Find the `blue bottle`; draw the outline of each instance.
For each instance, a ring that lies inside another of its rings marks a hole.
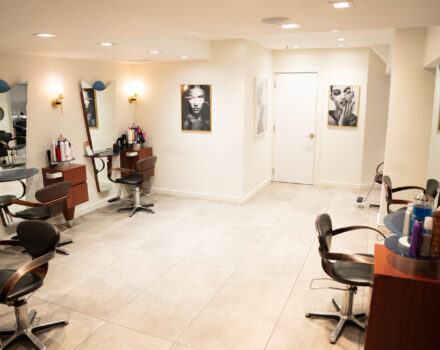
[[[421,193],[414,198],[413,207],[413,212],[411,218],[411,228],[412,228],[416,219],[420,219],[422,223],[424,222],[425,218],[425,217],[432,216],[433,212],[433,198],[430,196],[423,193]]]

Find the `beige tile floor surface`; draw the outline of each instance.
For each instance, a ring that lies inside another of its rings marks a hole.
[[[44,286],[29,299],[30,305],[36,308],[41,321],[68,317],[69,325],[41,334],[41,338],[50,350],[104,350],[119,349],[142,350],[227,350],[362,349],[363,338],[359,330],[348,326],[335,346],[329,343],[329,336],[336,322],[303,317],[307,310],[332,310],[331,297],[342,292],[330,289],[310,289],[311,279],[326,277],[320,265],[314,221],[317,214],[329,212],[335,227],[360,224],[376,226],[377,209],[359,208],[356,202],[358,191],[323,187],[272,183],[246,204],[241,205],[202,200],[153,195],[144,200],[154,202],[156,214],[138,213],[131,219],[126,213],[115,213],[115,209],[124,203],[114,204],[77,219],[75,226],[63,234],[74,238],[75,243],[66,247],[70,252],[69,256],[58,255],[50,264]],[[377,235],[364,230],[337,236],[333,242],[333,251],[366,253],[372,251]],[[26,256],[9,249],[0,251],[0,267],[19,266]],[[361,288],[355,298],[355,311],[368,308],[369,291]],[[7,325],[14,321],[12,308],[1,305],[0,310],[0,324]],[[338,286],[332,281],[314,281],[314,287]],[[27,349],[26,343],[18,343],[9,349]],[[377,191],[371,201],[377,200]]]

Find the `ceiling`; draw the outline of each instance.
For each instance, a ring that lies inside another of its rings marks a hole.
[[[337,10],[328,5],[326,0],[181,0],[0,0],[0,51],[63,57],[131,62],[162,61],[178,60],[180,55],[189,55],[191,59],[209,59],[209,40],[247,39],[272,49],[279,49],[296,45],[303,48],[337,47],[337,37],[345,37],[344,43],[346,47],[385,45],[390,42],[393,28],[440,25],[440,0],[354,0],[355,7]],[[264,17],[284,16],[303,25],[300,29],[284,30],[275,25],[268,25],[261,22]],[[57,37],[49,39],[39,38],[31,35],[40,32],[57,33]],[[105,41],[117,43],[112,47],[102,47],[96,44]],[[146,52],[153,49],[161,50],[161,54],[153,55]],[[332,29],[338,29],[339,33],[331,33]]]

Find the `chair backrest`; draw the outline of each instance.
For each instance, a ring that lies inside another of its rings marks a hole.
[[[17,234],[19,239],[28,254],[29,253],[34,259],[55,249],[60,237],[54,226],[45,221],[33,220],[27,220],[19,223],[17,227]]]
[[[71,186],[71,181],[60,181],[62,182],[57,182],[50,185],[44,187],[36,192],[35,195],[36,199],[42,203],[47,202],[54,201],[60,198],[65,196],[69,193]],[[50,216],[53,216],[60,213],[64,208],[65,199],[56,202],[56,203],[49,205]]]
[[[157,156],[152,156],[140,159],[136,162],[135,168],[135,170],[143,175],[143,181],[147,181],[150,179],[152,171],[153,171],[157,160]]]
[[[328,252],[330,251],[333,232],[331,219],[329,215],[325,213],[318,216],[315,221],[315,227],[318,233],[319,244],[320,246],[320,250],[324,252]],[[322,258],[321,261],[323,268],[327,273],[331,275],[331,268],[332,264],[329,260]]]
[[[390,177],[384,174],[383,179],[382,179],[385,191],[385,197],[387,205],[387,210],[389,214],[390,212],[390,206],[392,203],[392,185]]]
[[[437,180],[433,179],[428,179],[427,181],[426,190],[423,192],[427,195],[429,195],[434,199],[435,199],[438,193],[439,187],[439,183]]]
[[[8,153],[7,149],[8,151],[9,146],[8,144],[12,137],[12,135],[13,134],[2,131],[0,131],[0,141],[2,141],[7,144],[0,143],[0,156],[6,156]]]

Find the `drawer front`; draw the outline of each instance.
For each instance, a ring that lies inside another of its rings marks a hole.
[[[72,184],[72,186],[86,182],[87,178],[86,173],[85,166],[81,167],[80,167],[73,169],[69,169],[69,171],[64,171],[63,174],[64,174],[63,179],[66,180],[70,181]]]

